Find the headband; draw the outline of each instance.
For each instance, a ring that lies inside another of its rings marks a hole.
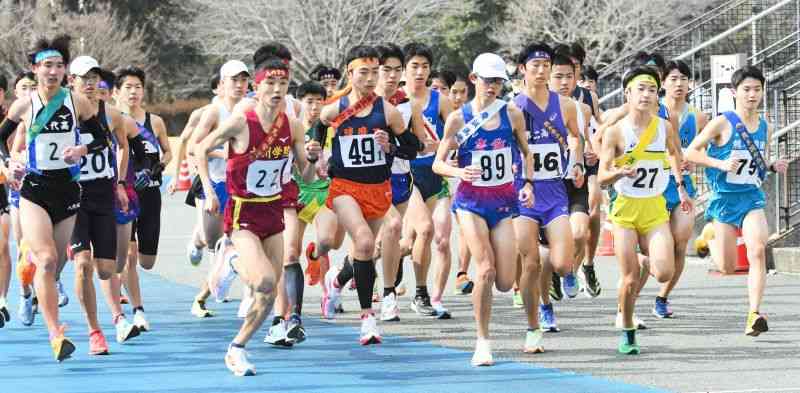
[[[365,66],[375,66],[379,65],[378,59],[374,58],[358,58],[351,61],[347,66],[347,70],[351,71],[358,67]],[[336,92],[324,102],[326,105],[335,102],[340,98],[348,94],[352,91],[352,85],[349,79],[347,85],[342,89]]]
[[[644,82],[652,84],[656,86],[657,87],[659,86],[658,82],[653,76],[646,74],[642,74],[638,75],[633,78],[627,83],[626,88],[630,88],[633,84],[640,82]]]
[[[38,64],[40,62],[45,60],[46,59],[54,57],[63,57],[63,56],[59,51],[52,49],[46,49],[35,54],[34,59],[34,64]]]
[[[110,90],[110,88],[109,84],[105,81],[101,81],[97,83],[97,88],[101,89],[105,89]]]
[[[263,69],[255,73],[255,84],[259,84],[265,79],[271,77],[284,78],[288,78],[289,75],[288,70],[282,69],[272,69],[266,68],[268,69]]]
[[[335,73],[324,73],[326,74],[321,74],[319,77],[320,80],[327,79],[338,79]]]
[[[545,51],[539,50],[535,50],[529,54],[525,60],[525,64],[526,63],[532,60],[547,60],[547,61],[551,60],[551,56]]]

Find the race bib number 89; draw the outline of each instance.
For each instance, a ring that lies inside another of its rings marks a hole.
[[[361,135],[339,136],[341,147],[340,151],[342,161],[345,167],[350,168],[368,167],[386,165],[386,160],[384,152],[375,140],[374,135],[370,134],[366,135]]]
[[[503,185],[513,181],[511,149],[510,146],[502,149],[483,151],[472,151],[472,164],[481,168],[481,176],[479,180],[472,182],[472,185],[482,187],[489,187]]]
[[[247,191],[259,196],[272,196],[282,192],[282,174],[289,160],[284,159],[282,160],[260,160],[252,162],[248,167],[246,181]]]

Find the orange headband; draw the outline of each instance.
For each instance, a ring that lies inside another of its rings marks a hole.
[[[347,66],[347,71],[351,71],[358,67],[367,66],[379,66],[379,61],[375,58],[358,58],[351,61]],[[324,102],[328,104],[335,102],[340,98],[348,94],[352,91],[352,86],[349,79],[347,85],[343,89],[336,92]]]

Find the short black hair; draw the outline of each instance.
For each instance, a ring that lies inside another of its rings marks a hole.
[[[691,70],[687,63],[681,60],[671,60],[664,65],[663,72],[663,76],[665,77],[674,70],[678,70],[682,74],[689,78],[693,77],[692,76]]]
[[[590,66],[587,65],[582,68],[582,72],[581,74],[584,80],[591,80],[596,82],[598,79],[599,75],[597,71],[594,67]]]
[[[641,65],[628,69],[625,73],[623,79],[623,88],[627,87],[628,83],[633,79],[638,76],[642,75],[646,75],[650,76],[654,78],[656,82],[657,88],[659,91],[661,88],[661,81],[658,72],[654,67],[646,65]]]
[[[116,81],[116,77],[114,73],[113,72],[109,70],[104,68],[100,68],[98,71],[99,76],[101,81],[103,81],[110,89],[114,86]]]
[[[272,58],[278,58],[288,63],[293,59],[290,50],[284,45],[275,41],[270,41],[258,48],[253,55],[253,62],[256,69],[262,68],[264,67],[259,67],[262,63]]]
[[[763,87],[765,83],[765,78],[761,69],[757,67],[748,65],[741,68],[735,71],[731,77],[731,81],[734,88],[738,88],[738,87],[745,79],[750,78],[755,79],[759,81]]]
[[[434,63],[433,54],[432,49],[428,45],[421,43],[417,42],[413,42],[406,45],[403,49],[404,56],[403,64],[406,65],[412,58],[416,56],[423,57],[429,62],[430,67],[433,67]]]
[[[405,58],[403,50],[397,45],[392,43],[386,43],[376,47],[379,53],[379,62],[382,66],[390,58],[395,58],[399,60],[405,66]]]
[[[571,56],[578,60],[579,65],[583,65],[586,57],[586,52],[582,45],[578,42],[573,42],[570,47]]]
[[[346,64],[350,64],[353,60],[365,58],[372,58],[377,59],[379,58],[379,54],[376,48],[372,46],[366,45],[357,45],[349,50],[346,57]]]
[[[456,74],[455,80],[454,83],[460,81],[465,82],[468,86],[470,83],[469,78],[461,74]]]
[[[664,57],[660,54],[655,52],[650,53],[643,51],[638,51],[634,56],[634,58],[630,66],[634,67],[642,65],[653,66],[657,68],[659,72],[663,72],[665,68],[666,64]]]
[[[8,90],[8,81],[4,74],[0,74],[0,89],[4,90]]]
[[[219,73],[214,73],[210,79],[209,82],[209,86],[211,91],[212,91],[218,88],[221,80],[220,75]]]
[[[296,92],[296,96],[299,100],[308,95],[320,95],[324,101],[327,97],[327,92],[325,88],[319,83],[315,81],[307,81],[298,86]]]
[[[55,50],[61,54],[65,65],[71,61],[69,46],[70,48],[71,37],[68,35],[60,35],[50,40],[45,38],[41,38],[36,41],[28,56],[31,64],[36,64],[35,58],[37,53],[47,50]]]
[[[452,72],[448,70],[442,70],[434,72],[431,76],[431,79],[439,79],[443,81],[447,86],[449,88],[455,83],[456,79],[456,75]]]
[[[289,67],[283,60],[277,57],[272,57],[265,60],[258,65],[255,70],[260,71],[264,69],[271,69],[288,71]]]
[[[323,78],[323,76],[331,75],[337,80],[341,79],[341,72],[336,68],[323,64],[318,64],[309,72],[309,79],[316,81],[321,81]]]
[[[566,65],[570,66],[574,68],[574,64],[569,56],[565,54],[557,52],[553,57],[551,62],[552,66],[562,66]]]
[[[554,55],[553,49],[548,45],[543,42],[532,42],[527,45],[521,50],[517,56],[516,63],[523,65],[523,66],[527,63],[527,59],[530,54],[537,51],[545,52],[552,59]]]
[[[131,65],[126,67],[119,69],[115,72],[116,76],[115,87],[120,88],[124,82],[126,77],[135,77],[139,79],[144,86],[146,80],[146,76],[145,72],[141,68]]]
[[[20,71],[16,75],[14,83],[14,88],[16,88],[16,86],[20,81],[24,79],[28,79],[36,82],[36,78],[34,73],[30,71],[24,70]]]

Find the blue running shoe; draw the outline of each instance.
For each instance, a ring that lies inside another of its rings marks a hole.
[[[659,318],[665,319],[666,318],[673,318],[673,313],[669,304],[668,300],[665,298],[656,297],[654,307],[652,311],[653,315]]]
[[[57,281],[58,299],[58,307],[60,308],[66,306],[69,302],[69,298],[63,287],[61,281]]]
[[[574,273],[569,273],[563,277],[562,281],[563,293],[567,295],[570,298],[575,298],[579,291],[579,286],[577,278]]]
[[[20,301],[18,311],[18,316],[21,322],[25,326],[31,326],[34,322],[34,317],[33,296],[31,295],[26,298],[23,296],[20,297]]]
[[[548,332],[558,332],[560,331],[557,325],[552,303],[547,305],[540,305],[539,310],[539,315],[540,327],[543,331]]]

